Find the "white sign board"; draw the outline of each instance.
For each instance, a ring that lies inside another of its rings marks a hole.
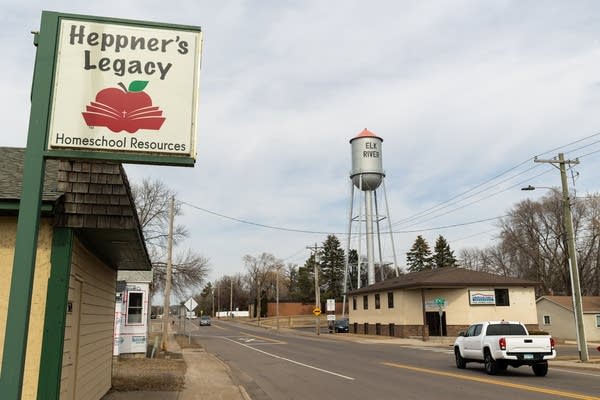
[[[469,290],[469,299],[470,305],[495,305],[495,294],[494,290]]]
[[[200,31],[186,30],[72,19],[64,18],[60,23],[48,138],[48,150],[88,150],[170,155],[195,157],[197,98],[202,36]]]
[[[328,314],[327,317],[327,321],[335,321],[336,319],[336,318],[335,314]]]
[[[198,305],[198,304],[193,298],[189,298],[184,304],[187,310],[190,311],[194,310]]]
[[[335,310],[335,299],[327,299],[326,302],[326,311],[329,312],[334,312]]]

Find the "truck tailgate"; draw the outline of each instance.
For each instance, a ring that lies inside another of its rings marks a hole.
[[[548,336],[538,336],[532,335],[530,336],[506,336],[506,351],[510,353],[549,353],[552,351],[550,337]]]

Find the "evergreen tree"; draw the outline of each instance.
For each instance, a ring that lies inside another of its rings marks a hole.
[[[314,303],[315,298],[314,285],[314,265],[315,259],[314,254],[312,254],[306,262],[304,266],[298,268],[298,279],[297,290],[295,293],[295,299],[304,303]]]
[[[299,291],[298,286],[298,266],[294,264],[289,263],[287,267],[284,272],[286,276],[285,282],[286,282],[288,296],[289,300],[296,300]]]
[[[407,266],[409,272],[416,272],[421,271],[432,268],[431,259],[431,252],[428,244],[426,240],[420,235],[416,239],[414,243],[409,252],[407,252]]]
[[[432,268],[452,267],[456,266],[457,261],[454,255],[454,252],[450,250],[450,247],[445,238],[441,234],[436,241],[432,258]]]
[[[335,235],[328,235],[322,246],[319,256],[320,271],[319,284],[324,289],[323,296],[326,299],[332,298],[340,301],[342,297],[342,290],[344,274],[345,260],[345,255],[339,240]]]

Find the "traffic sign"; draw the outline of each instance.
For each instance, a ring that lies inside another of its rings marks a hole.
[[[188,311],[193,311],[198,305],[198,304],[193,298],[189,298],[184,304]]]
[[[313,310],[313,313],[315,316],[319,316],[321,313],[321,311],[319,307],[315,307]]]
[[[327,299],[326,304],[326,311],[329,312],[334,312],[335,310],[335,299]]]
[[[328,314],[327,317],[327,321],[335,321],[336,319],[336,318],[335,314]]]

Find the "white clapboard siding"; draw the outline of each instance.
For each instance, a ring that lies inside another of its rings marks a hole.
[[[77,319],[74,315],[68,315],[65,328],[65,346],[63,354],[63,368],[61,382],[61,399],[71,400],[73,394],[77,400],[96,400],[102,397],[111,387],[112,348],[114,316],[116,271],[105,265],[82,245],[79,241],[75,240],[73,248],[73,255],[69,288],[69,301],[75,302],[79,300],[79,327],[75,326]],[[76,282],[81,282],[81,295],[79,299],[73,298],[75,291]],[[72,383],[74,379],[74,394],[67,389]]]

